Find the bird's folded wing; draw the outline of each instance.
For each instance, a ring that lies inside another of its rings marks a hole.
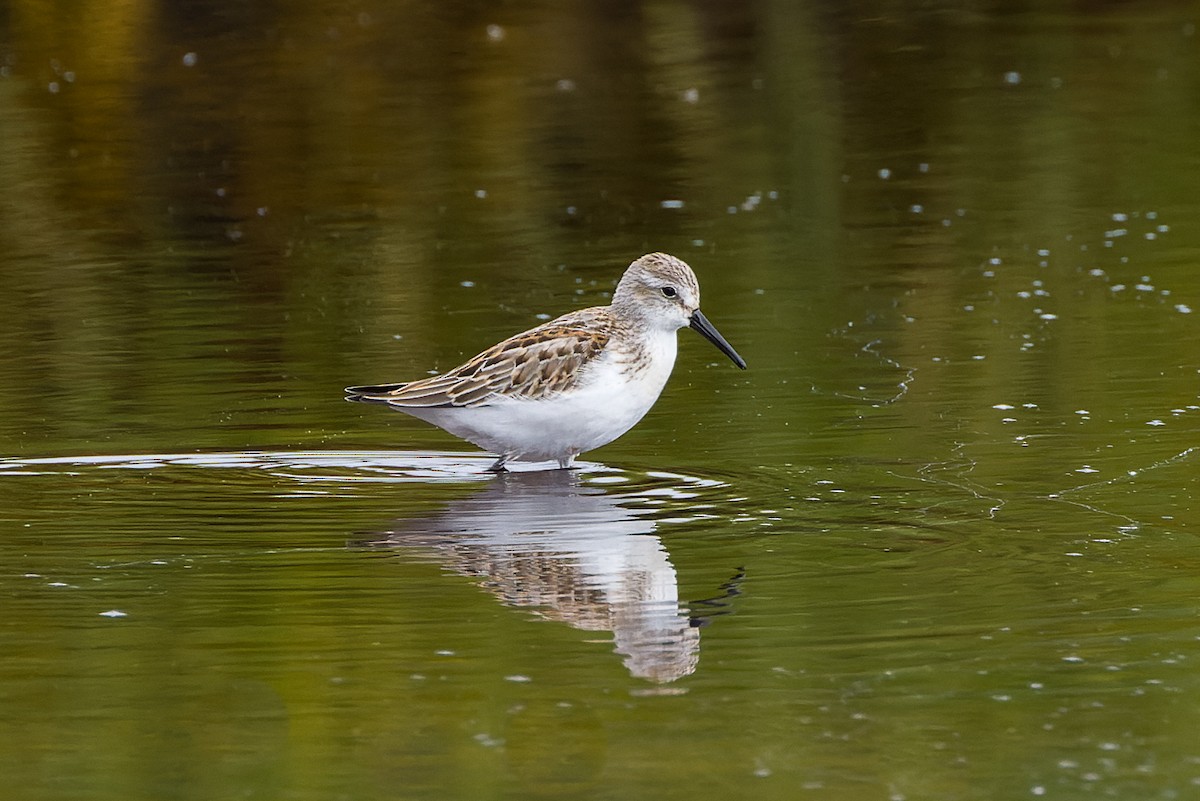
[[[578,380],[586,365],[601,353],[610,339],[606,333],[574,327],[557,320],[506,340],[477,355],[462,365],[443,374],[404,384],[352,387],[345,390],[357,399],[388,403],[399,407],[467,407],[484,405],[500,397],[536,400],[569,389]]]

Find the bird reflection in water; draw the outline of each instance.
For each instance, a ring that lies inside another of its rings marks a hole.
[[[501,474],[484,491],[452,503],[436,516],[401,521],[393,528],[359,542],[376,547],[416,547],[432,551],[454,571],[481,579],[481,584],[509,606],[534,608],[545,618],[565,622],[583,631],[612,631],[616,650],[633,676],[666,683],[695,672],[699,656],[699,625],[707,618],[692,616],[679,599],[677,574],[660,539],[653,534],[656,522],[621,504],[620,497],[583,482],[576,471],[533,471]],[[723,605],[719,598],[702,602],[710,614]],[[731,583],[724,594],[736,595],[736,587]]]

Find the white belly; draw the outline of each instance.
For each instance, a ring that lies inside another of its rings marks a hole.
[[[396,408],[440,427],[491,452],[518,460],[568,460],[578,454],[607,444],[623,434],[639,421],[657,400],[673,367],[676,353],[676,337],[674,331],[655,337],[650,358],[642,362],[642,370],[628,372],[619,354],[605,353],[589,366],[585,381],[576,388],[542,400],[502,398],[482,406],[472,407]]]

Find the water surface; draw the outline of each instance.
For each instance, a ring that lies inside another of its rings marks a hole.
[[[843,798],[847,799],[1192,798],[1200,784],[1196,539],[1200,412],[1200,150],[1196,9],[1142,2],[1104,8],[723,6],[479,7],[473,5],[256,8],[217,3],[174,9],[136,3],[69,14],[34,0],[0,12],[0,453],[0,773],[28,799],[227,798]],[[343,385],[413,378],[452,367],[495,340],[572,308],[605,302],[624,265],[647,250],[672,251],[697,269],[707,314],[751,364],[744,374],[686,330],[674,379],[643,423],[572,470],[483,474],[491,457],[405,416],[342,402]]]

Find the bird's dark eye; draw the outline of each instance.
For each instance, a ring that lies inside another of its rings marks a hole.
[[[670,286],[665,286],[660,289],[663,295],[668,298],[675,298],[677,295],[677,291],[674,287]]]

